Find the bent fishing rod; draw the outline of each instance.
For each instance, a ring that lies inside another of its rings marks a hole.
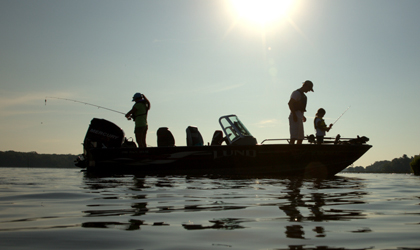
[[[46,97],[45,100],[45,106],[47,102],[47,99],[50,98],[63,100],[70,101],[83,104],[92,106],[103,109],[118,113],[126,115],[125,114],[125,113],[115,110],[101,106],[89,103],[76,100],[64,98],[57,97]]]
[[[335,122],[331,124],[333,125],[346,113],[351,106],[349,106],[338,118],[334,121]]]

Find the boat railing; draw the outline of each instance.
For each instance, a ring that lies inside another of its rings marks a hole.
[[[264,144],[264,142],[275,141],[288,141],[286,142],[290,143],[290,139],[265,139],[259,144]]]
[[[340,144],[365,144],[368,140],[369,142],[369,138],[365,137],[361,137],[357,136],[357,138],[343,138],[339,135],[335,136],[337,137],[324,137],[324,142],[321,144],[335,144],[333,145]],[[263,145],[265,142],[280,141],[286,141],[290,144],[290,139],[265,139],[259,144]],[[311,144],[316,144],[316,140],[314,135],[310,135],[305,137],[304,140],[306,140]]]

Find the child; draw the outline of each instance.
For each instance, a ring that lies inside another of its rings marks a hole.
[[[326,113],[326,111],[322,108],[320,108],[317,112],[314,120],[314,124],[316,131],[317,144],[319,144],[323,143],[325,134],[332,128],[333,124],[330,124],[329,127],[327,127],[323,119],[322,119]]]

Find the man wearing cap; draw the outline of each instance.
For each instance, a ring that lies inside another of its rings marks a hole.
[[[135,94],[132,101],[136,102],[133,106],[131,110],[124,116],[129,120],[133,119],[135,122],[135,129],[134,131],[136,138],[137,143],[139,148],[147,147],[146,142],[146,136],[148,128],[147,117],[148,110],[150,109],[150,103],[148,99],[143,95],[140,93],[135,93]]]
[[[291,96],[290,100],[288,104],[291,112],[289,116],[290,134],[290,144],[302,144],[304,137],[304,129],[303,122],[306,122],[306,118],[303,113],[306,112],[307,97],[306,97],[305,93],[312,91],[313,93],[313,83],[308,80],[303,83],[302,87],[294,91]]]

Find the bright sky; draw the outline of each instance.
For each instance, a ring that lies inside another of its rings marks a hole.
[[[129,111],[133,105],[131,98],[135,92],[142,92],[151,102],[147,143],[153,146],[157,144],[156,132],[159,127],[169,127],[175,137],[177,146],[186,145],[186,128],[190,125],[197,126],[206,142],[210,142],[214,131],[220,128],[218,118],[223,115],[236,113],[259,142],[268,138],[289,138],[287,103],[292,92],[300,87],[304,80],[313,80],[315,92],[308,93],[305,134],[313,134],[313,116],[321,106],[327,111],[326,122],[331,124],[351,105],[327,136],[335,137],[338,133],[343,137],[368,136],[373,148],[354,164],[364,167],[380,160],[391,160],[405,154],[412,156],[420,153],[418,141],[419,134],[420,52],[420,0],[375,0],[365,1],[343,0],[295,0],[283,5],[269,1],[258,0],[249,6],[245,1],[214,0],[210,1],[182,0],[125,1],[91,0],[0,0],[0,151],[13,151],[65,154],[82,154],[82,143],[91,119],[95,117],[109,120],[120,126],[128,137],[134,137],[134,124],[121,114],[78,103],[55,99],[44,101],[47,96],[66,98],[94,104],[123,112]]]

